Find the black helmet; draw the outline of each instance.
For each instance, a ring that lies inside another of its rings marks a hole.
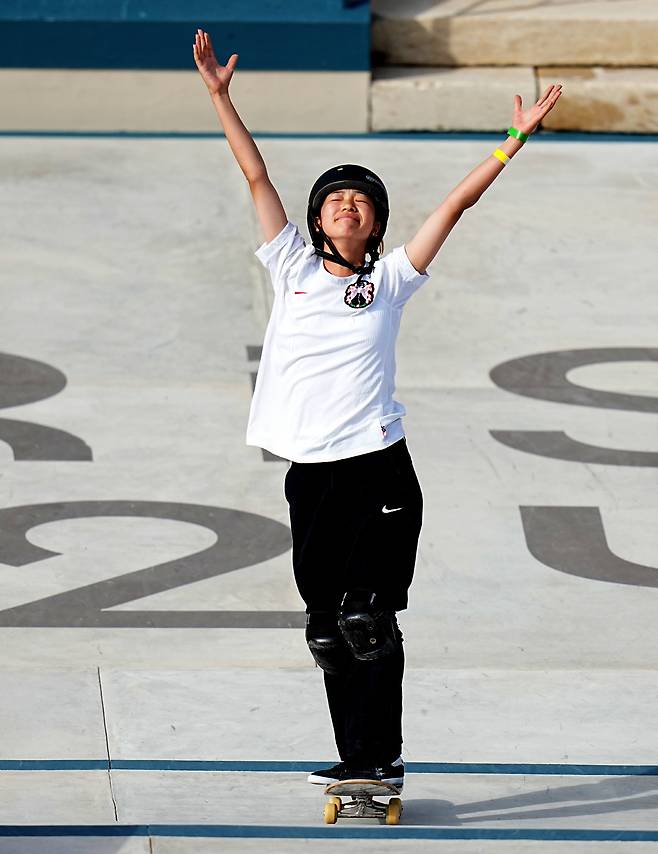
[[[361,166],[353,164],[344,164],[333,167],[322,174],[316,181],[310,191],[307,212],[307,221],[310,237],[318,255],[332,260],[357,272],[369,272],[379,256],[378,247],[386,229],[389,213],[389,205],[387,191],[382,181],[374,172]],[[315,217],[319,216],[323,201],[333,191],[348,188],[358,189],[367,194],[374,202],[376,219],[380,224],[380,229],[378,234],[369,238],[366,245],[366,251],[370,256],[370,261],[363,267],[356,267],[345,260],[336,249],[329,237],[315,224]],[[333,251],[333,255],[323,251],[325,240]]]

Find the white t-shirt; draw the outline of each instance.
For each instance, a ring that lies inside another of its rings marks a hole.
[[[356,291],[354,284],[359,276],[338,277],[329,273],[311,243],[307,245],[296,225],[289,221],[272,241],[262,244],[255,253],[270,274],[275,297],[266,331],[248,421],[245,444],[264,448],[281,457],[296,462],[321,462],[342,459],[382,449],[405,436],[401,419],[407,413],[404,406],[392,398],[395,390],[395,347],[403,305],[430,275],[417,273],[401,245],[379,259]]]

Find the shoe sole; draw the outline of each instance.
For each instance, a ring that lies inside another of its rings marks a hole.
[[[319,777],[315,775],[309,775],[307,778],[307,782],[315,784],[328,785],[332,783],[341,782],[339,778]],[[386,778],[379,782],[381,782],[396,786],[401,789],[404,784],[404,778]]]
[[[338,782],[338,778],[334,777],[324,777],[311,774],[307,777],[307,782],[312,783],[319,784],[323,784],[327,785],[331,783]]]

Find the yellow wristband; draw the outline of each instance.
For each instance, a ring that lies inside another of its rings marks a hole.
[[[498,159],[505,165],[511,158],[503,151],[498,147],[492,154]]]

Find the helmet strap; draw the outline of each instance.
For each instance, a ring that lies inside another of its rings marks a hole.
[[[325,234],[321,227],[319,232],[324,241],[328,244],[333,254],[328,253],[316,247],[315,252],[321,257],[339,264],[350,269],[355,273],[362,274],[370,272],[373,266],[371,259],[363,265],[359,266],[354,265],[342,256],[329,236]]]

